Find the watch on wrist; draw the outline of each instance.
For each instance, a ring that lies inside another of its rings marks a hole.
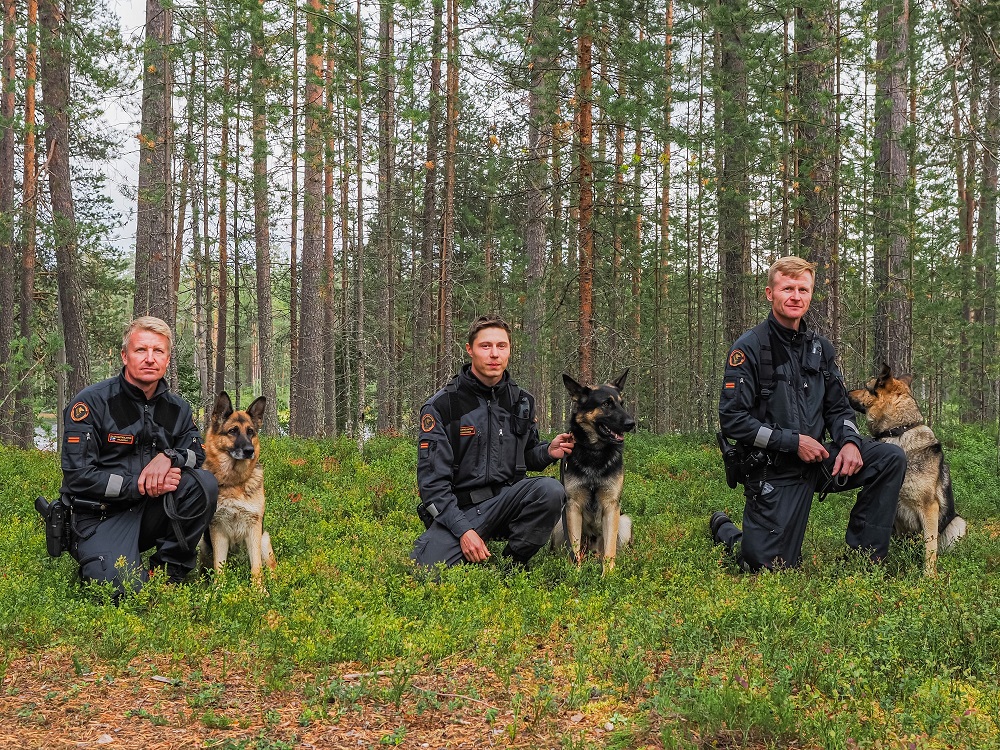
[[[166,448],[161,452],[170,459],[172,467],[179,468],[183,466],[185,462],[185,460],[181,453],[172,448]]]

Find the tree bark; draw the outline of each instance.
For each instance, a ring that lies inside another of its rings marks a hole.
[[[228,179],[229,157],[229,101],[231,81],[228,59],[223,62],[223,93],[219,166],[218,256],[218,268],[215,351],[215,385],[214,390],[217,394],[227,389],[228,315],[229,294],[228,273]]]
[[[36,85],[38,54],[38,0],[28,0],[25,66],[25,128],[23,196],[22,203],[22,253],[20,261],[20,294],[19,323],[20,337],[24,343],[26,356],[30,359],[33,354],[33,324],[37,229],[37,195],[38,171],[36,149]],[[23,376],[19,383],[15,407],[16,445],[25,449],[33,446],[34,436],[34,420],[32,379]]]
[[[382,335],[379,342],[377,426],[378,432],[387,433],[397,428],[398,338],[395,303],[397,292],[397,260],[393,232],[394,221],[393,190],[395,155],[395,133],[396,125],[395,102],[396,91],[393,0],[380,0],[380,26],[379,77],[380,101],[378,114],[379,134],[378,213],[378,229],[379,265],[382,272],[382,284],[380,288],[379,311]]]
[[[751,130],[748,119],[748,87],[743,34],[749,23],[746,0],[721,0],[718,10],[717,23],[719,65],[716,95],[719,101],[718,159],[719,163],[718,196],[720,271],[722,278],[722,314],[724,338],[729,342],[735,341],[750,325],[750,304],[749,167]]]
[[[578,231],[579,279],[579,369],[581,382],[594,383],[594,346],[593,337],[594,313],[593,290],[594,258],[593,209],[594,195],[592,153],[593,126],[592,121],[593,76],[592,69],[592,34],[591,9],[587,0],[579,0],[578,9],[577,72],[578,80],[576,90],[577,107],[576,116],[578,187],[579,198]]]
[[[305,133],[301,287],[303,300],[319,301],[321,297],[323,266],[323,143],[322,120],[323,34],[318,19],[322,17],[321,0],[310,0],[307,18],[306,45]],[[323,430],[323,413],[321,404],[324,354],[324,313],[322,304],[305,304],[301,306],[300,339],[310,344],[299,351],[299,382],[297,390],[297,419],[292,433],[303,436],[319,436]]]
[[[143,48],[143,89],[139,168],[136,244],[134,316],[153,315],[162,319],[173,328],[176,321],[172,243],[173,237],[172,152],[172,73],[170,48],[172,43],[172,7],[161,4],[160,0],[146,0],[146,37]]]
[[[41,34],[40,57],[40,80],[43,92],[42,107],[45,123],[45,136],[48,159],[49,186],[56,256],[58,291],[63,336],[68,367],[67,386],[69,393],[77,393],[89,384],[91,379],[88,339],[83,312],[83,297],[78,269],[77,246],[77,229],[71,179],[69,126],[70,70],[69,38],[63,34],[69,23],[69,7],[60,8],[55,0],[42,0],[38,7]]]
[[[798,117],[799,126],[797,136],[799,210],[797,219],[800,241],[804,255],[817,264],[815,283],[810,319],[812,325],[822,333],[836,340],[838,336],[838,272],[839,262],[836,239],[834,166],[836,162],[836,113],[835,82],[836,0],[823,0],[817,4],[798,8],[795,40],[797,57],[800,62],[797,69]]]
[[[876,219],[874,233],[875,257],[875,288],[878,295],[875,315],[874,340],[875,366],[885,361],[895,372],[906,373],[911,371],[912,315],[910,298],[908,206],[907,195],[907,163],[903,135],[907,119],[907,100],[905,83],[906,61],[908,52],[909,0],[890,0],[879,7],[877,19],[875,133],[877,155],[873,199]]]
[[[437,381],[442,384],[450,377],[453,367],[453,337],[451,264],[455,231],[456,156],[458,125],[458,81],[459,75],[458,0],[447,0],[447,38],[446,115],[445,177],[441,229],[441,256],[439,265],[438,286],[437,323],[438,330]]]
[[[15,329],[16,311],[15,274],[8,272],[16,267],[14,241],[14,179],[15,167],[14,154],[15,76],[15,9],[13,0],[3,0],[2,65],[0,81],[0,126],[2,133],[0,140],[0,268],[4,269],[0,276],[0,441],[11,442],[14,435],[14,387],[18,377],[11,355]]]
[[[271,275],[269,191],[267,123],[267,97],[271,72],[266,56],[263,10],[259,5],[252,8],[251,47],[252,64],[251,93],[253,116],[253,175],[254,231],[256,255],[256,281],[258,346],[261,380],[261,394],[266,398],[263,427],[269,434],[278,434],[277,395],[273,349],[273,323]]]

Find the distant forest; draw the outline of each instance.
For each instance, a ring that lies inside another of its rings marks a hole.
[[[628,401],[643,429],[658,432],[710,429],[715,423],[722,362],[731,340],[765,315],[763,272],[776,257],[796,253],[819,263],[811,323],[834,340],[850,385],[870,376],[882,362],[915,375],[917,394],[930,418],[997,424],[1000,395],[1000,342],[997,335],[997,167],[1000,148],[1000,3],[990,0],[801,0],[797,2],[633,0],[427,0],[334,2],[330,0],[147,0],[144,28],[128,39],[108,0],[1,0],[4,11],[0,167],[0,268],[0,390],[0,441],[30,446],[35,425],[85,384],[118,372],[121,328],[134,314],[158,314],[178,334],[171,379],[202,415],[220,389],[244,404],[260,393],[268,397],[267,427],[304,436],[409,432],[421,403],[462,363],[466,324],[479,313],[498,312],[515,326],[512,375],[537,396],[542,430],[564,425],[568,405],[560,374],[601,382],[630,366]],[[126,176],[135,213],[136,240],[126,255],[110,241],[125,223],[110,196],[109,165],[129,151],[137,154],[138,174]],[[115,101],[137,101],[134,127],[110,129],[101,114]]]

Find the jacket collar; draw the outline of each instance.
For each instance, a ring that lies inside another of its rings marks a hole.
[[[128,382],[125,376],[125,368],[123,367],[120,372],[118,378],[122,391],[134,400],[141,403],[156,401],[168,388],[165,380],[161,379],[158,383],[152,398],[147,399],[144,392],[136,386]]]
[[[804,338],[810,338],[812,334],[808,327],[804,318],[800,320],[799,329],[797,330],[790,329],[779,323],[771,311],[768,315],[768,320],[772,334],[784,343],[792,344],[796,343]]]
[[[500,380],[497,384],[491,387],[484,384],[472,373],[471,367],[471,363],[466,363],[462,368],[460,375],[462,384],[470,389],[476,394],[488,399],[494,398],[498,390],[507,386],[510,379],[509,373],[505,370]]]

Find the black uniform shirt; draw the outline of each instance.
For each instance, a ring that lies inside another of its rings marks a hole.
[[[760,380],[761,345],[769,343],[760,341],[756,329],[746,332],[734,344],[728,355],[719,408],[720,425],[724,435],[745,445],[785,454],[780,464],[793,473],[800,472],[802,467],[796,456],[801,433],[823,442],[826,433],[839,448],[850,442],[860,447],[861,437],[855,422],[855,413],[849,402],[841,373],[835,362],[835,353],[831,342],[802,325],[798,331],[785,328],[771,314],[767,318],[775,382],[762,419],[755,417],[755,406],[762,387]]]
[[[435,393],[421,409],[418,449],[417,477],[421,499],[426,504],[434,503],[438,511],[437,520],[445,525],[457,538],[472,528],[459,506],[456,493],[509,483],[514,478],[517,461],[517,437],[514,433],[511,413],[501,405],[502,391],[514,385],[507,372],[495,386],[485,386],[472,374],[470,365],[466,364],[458,377],[458,393],[450,394],[445,387]],[[534,472],[542,470],[555,460],[548,455],[548,442],[540,442],[534,415],[534,402],[531,398],[530,424],[525,446],[525,466]],[[466,413],[453,413],[450,418],[459,421],[460,461],[455,471],[455,455],[449,437],[449,428],[441,416],[450,413],[452,404],[468,404]]]
[[[204,457],[200,433],[194,422],[189,404],[181,397],[168,391],[166,383],[161,380],[152,398],[147,400],[142,390],[126,381],[123,370],[119,375],[87,387],[79,393],[65,410],[62,455],[63,482],[61,492],[101,502],[130,504],[144,497],[138,491],[138,476],[151,459],[166,448],[173,448],[181,455],[173,461],[176,467],[201,467]]]

